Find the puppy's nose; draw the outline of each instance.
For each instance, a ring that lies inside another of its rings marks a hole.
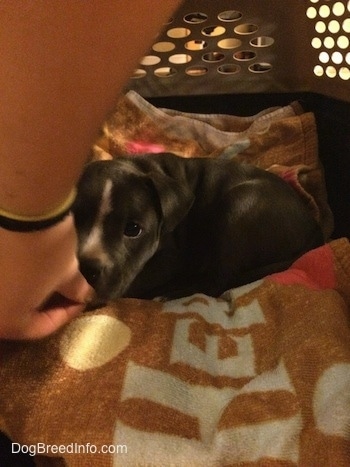
[[[79,261],[79,268],[82,274],[90,285],[94,288],[97,284],[101,276],[102,272],[102,266],[100,260],[85,258],[80,258]]]

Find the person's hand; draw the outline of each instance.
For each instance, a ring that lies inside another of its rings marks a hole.
[[[0,273],[0,338],[11,339],[31,339],[44,337],[54,332],[81,312],[93,291],[79,271],[76,255],[76,234],[71,214],[62,221],[48,229],[32,233],[11,232],[0,228],[0,254],[2,269]]]

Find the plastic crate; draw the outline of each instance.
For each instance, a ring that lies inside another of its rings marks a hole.
[[[307,111],[314,111],[317,121],[319,140],[319,154],[324,167],[329,200],[335,219],[334,237],[350,236],[350,0],[344,0],[190,0],[186,0],[156,38],[149,52],[143,57],[128,84],[127,89],[132,89],[158,106],[193,112],[214,113],[218,112],[240,115],[251,115],[269,106],[286,104],[297,98]]]

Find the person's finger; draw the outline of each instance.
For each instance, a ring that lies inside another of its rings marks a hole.
[[[27,328],[23,330],[21,334],[13,337],[16,339],[36,339],[43,338],[55,332],[70,321],[84,310],[86,304],[69,300],[62,296],[59,296],[52,299],[57,303],[51,304],[45,309],[39,311],[35,310],[33,311],[31,319]]]

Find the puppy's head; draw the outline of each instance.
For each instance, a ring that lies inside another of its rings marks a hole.
[[[81,272],[96,291],[97,299],[108,300],[123,296],[146,263],[158,249],[161,233],[164,229],[173,228],[184,214],[184,209],[178,205],[176,193],[164,182],[163,177],[158,174],[153,178],[141,171],[133,160],[119,159],[107,161],[99,161],[91,163],[87,166],[78,184],[78,194],[73,209],[78,237],[78,256]]]

